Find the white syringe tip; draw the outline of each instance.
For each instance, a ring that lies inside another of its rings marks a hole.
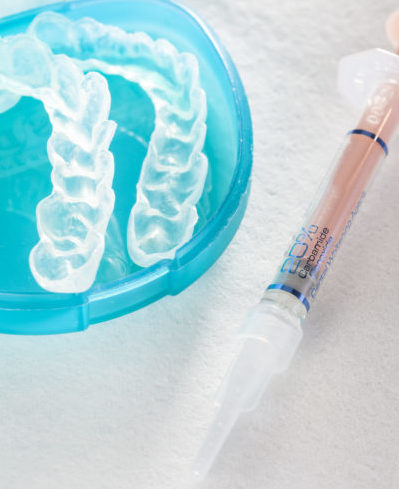
[[[263,302],[249,312],[240,334],[242,340],[239,352],[221,387],[217,400],[218,409],[214,420],[193,466],[194,473],[198,478],[203,479],[211,467],[218,454],[239,416],[244,411],[249,411],[255,408],[259,402],[272,376],[286,369],[291,361],[302,336],[300,325],[300,319],[270,303]]]

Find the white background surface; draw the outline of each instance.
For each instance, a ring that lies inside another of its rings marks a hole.
[[[284,250],[346,130],[355,126],[355,113],[343,103],[335,88],[337,62],[343,55],[377,46],[386,47],[383,24],[386,17],[399,3],[390,0],[332,1],[187,0],[217,32],[239,67],[251,103],[255,136],[255,151],[252,194],[247,214],[238,234],[220,261],[201,279],[178,297],[169,297],[137,313],[93,327],[81,334],[37,338],[0,336],[0,489],[189,489],[188,468],[206,432],[213,414],[212,399],[233,355],[233,338],[247,309],[257,302],[267,281],[271,280]],[[208,489],[399,489],[399,323],[398,253],[399,227],[399,150],[386,161],[310,314],[302,345],[289,373],[275,382],[257,411],[242,417],[207,480],[197,487]],[[1,15],[37,2],[1,0]]]

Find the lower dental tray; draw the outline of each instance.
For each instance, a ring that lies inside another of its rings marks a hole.
[[[118,76],[106,75],[112,98],[110,118],[119,125],[110,148],[115,157],[115,173],[113,187],[117,196],[114,211],[109,224],[104,255],[94,284],[87,292],[76,294],[49,293],[41,289],[34,280],[28,265],[29,252],[38,240],[35,211],[38,202],[51,192],[51,167],[45,147],[52,128],[42,103],[25,97],[12,109],[0,115],[0,332],[19,334],[41,334],[62,333],[83,330],[91,324],[113,318],[142,307],[168,294],[177,294],[203,274],[219,257],[234,235],[242,219],[247,202],[252,158],[252,128],[247,100],[237,72],[229,56],[209,29],[185,8],[165,0],[90,0],[55,4],[0,20],[0,37],[24,32],[37,13],[47,10],[59,12],[73,20],[89,16],[101,22],[119,26],[128,31],[144,31],[154,38],[169,39],[179,50],[193,53],[198,58],[202,85],[208,98],[207,133],[204,150],[209,162],[208,175],[203,194],[197,206],[199,218],[192,239],[178,250],[173,260],[162,260],[147,268],[140,268],[130,260],[126,248],[126,232],[129,213],[135,199],[135,188],[154,125],[154,111],[150,99],[140,87]],[[113,266],[114,254],[118,255],[118,267]]]

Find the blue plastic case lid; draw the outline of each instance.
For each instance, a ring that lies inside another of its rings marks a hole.
[[[233,237],[243,217],[248,198],[252,160],[252,127],[248,103],[240,78],[230,57],[211,30],[194,14],[184,7],[166,0],[88,0],[54,4],[0,20],[0,36],[24,32],[34,16],[45,10],[57,11],[73,19],[89,16],[102,22],[118,25],[128,31],[143,30],[155,38],[168,38],[179,50],[193,52],[199,60],[202,85],[206,92],[208,101],[207,136],[204,151],[208,157],[210,168],[206,187],[198,207],[200,218],[191,240],[176,252],[175,259],[162,261],[144,270],[130,263],[123,276],[114,278],[101,267],[95,283],[85,294],[53,294],[40,289],[31,276],[27,259],[30,247],[38,240],[34,217],[35,204],[49,192],[47,181],[51,168],[46,155],[45,144],[50,128],[43,109],[38,101],[22,100],[18,106],[0,117],[0,135],[11,127],[25,124],[31,131],[22,145],[28,162],[33,148],[37,159],[35,167],[27,165],[19,172],[2,172],[6,164],[0,165],[0,226],[4,231],[0,248],[0,332],[18,334],[53,334],[83,330],[91,324],[110,319],[143,307],[167,294],[176,295],[197,279],[217,260]],[[145,153],[138,151],[137,141],[129,140],[117,133],[111,149],[115,156],[115,174],[114,187],[119,207],[115,206],[115,222],[124,231],[130,207],[126,203],[133,198],[140,165]],[[130,120],[132,107],[126,106],[126,94],[134,107],[146,108],[146,97],[139,89],[128,87],[126,82],[110,76],[109,81],[112,99],[111,120]],[[15,153],[21,156],[22,144],[15,135],[7,137],[6,144],[0,143],[0,160],[15,165]],[[148,138],[151,124],[150,119],[135,130],[144,132],[139,138]],[[18,211],[10,211],[9,200],[18,199]],[[10,145],[14,141],[17,146],[10,153]],[[137,166],[131,160],[132,154],[136,155]],[[148,108],[148,118],[154,116]]]

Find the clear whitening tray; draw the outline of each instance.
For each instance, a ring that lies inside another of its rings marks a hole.
[[[209,29],[184,7],[165,0],[89,0],[55,4],[0,20],[0,48],[4,54],[0,68],[0,224],[2,231],[0,251],[0,332],[20,334],[49,334],[83,330],[91,324],[113,318],[142,307],[168,294],[176,294],[192,283],[214,263],[230,242],[242,219],[248,196],[252,156],[252,128],[247,100],[237,72],[229,56]]]
[[[155,110],[155,126],[150,139],[137,186],[136,200],[131,211],[128,225],[127,242],[129,254],[135,263],[144,267],[151,265],[164,258],[174,258],[176,250],[188,241],[192,235],[198,216],[196,205],[203,192],[209,162],[202,151],[206,134],[206,95],[200,85],[197,59],[190,53],[178,53],[173,45],[164,39],[154,41],[144,32],[128,33],[118,27],[102,24],[90,18],[84,18],[72,23],[67,17],[51,12],[46,12],[36,17],[27,32],[43,41],[57,54],[65,54],[76,62],[85,71],[97,70],[102,73],[119,76],[140,86],[150,98]]]

